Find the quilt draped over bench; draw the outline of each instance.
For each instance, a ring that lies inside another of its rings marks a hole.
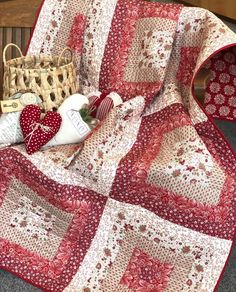
[[[213,117],[236,119],[236,35],[211,13],[205,9],[184,7],[180,5],[155,3],[133,0],[44,0],[28,50],[28,54],[57,54],[67,45],[74,51],[80,90],[84,95],[97,90],[104,92],[116,91],[122,96],[124,103],[111,111],[103,123],[85,143],[84,148],[68,169],[63,169],[61,156],[66,156],[71,146],[64,146],[60,153],[52,150],[40,152],[29,156],[21,145],[0,149],[0,266],[22,278],[45,291],[59,292],[96,291],[195,291],[208,292],[213,291],[221,275],[230,252],[235,232],[236,156],[207,114],[198,103],[192,93],[193,81],[201,68],[212,69],[212,78],[206,91],[206,111]]]

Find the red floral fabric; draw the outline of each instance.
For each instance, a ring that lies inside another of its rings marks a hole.
[[[223,52],[220,52],[210,60],[208,62],[207,66],[211,71],[212,77],[207,87],[205,97],[205,107],[208,114],[215,118],[222,119],[226,119],[232,121],[236,121],[236,87],[235,89],[236,81],[236,49],[233,47]]]
[[[12,241],[1,238],[0,243],[0,266],[27,279],[35,285],[50,291],[61,291],[69,284],[70,280],[80,265],[95,233],[101,214],[106,202],[106,198],[84,189],[75,187],[57,184],[44,175],[33,165],[22,156],[15,150],[10,149],[2,152],[0,172],[1,173],[0,190],[0,199],[1,211],[3,211],[3,206],[7,199],[9,186],[14,179],[21,182],[23,186],[27,186],[29,191],[35,193],[35,197],[42,198],[46,201],[40,203],[33,200],[35,204],[40,205],[44,209],[51,209],[50,213],[52,213],[52,206],[55,206],[59,211],[60,209],[72,215],[71,219],[66,230],[64,236],[60,231],[58,234],[59,245],[53,258],[48,259],[44,256],[40,256],[38,252],[33,252],[28,248],[24,248],[17,239],[17,235],[23,242],[25,237],[29,236],[27,226],[25,226],[25,232],[20,234],[13,225],[9,226],[15,233],[15,237]],[[27,198],[27,193],[18,193],[18,197]],[[63,220],[63,217],[58,216],[57,220]],[[40,238],[36,241],[40,246]],[[48,248],[46,244],[43,248]],[[31,241],[30,236],[27,240]],[[41,229],[45,229],[42,225]]]
[[[140,249],[135,249],[132,255],[131,259],[123,276],[120,283],[125,286],[126,286],[133,291],[152,291],[156,289],[161,292],[164,291],[167,286],[170,274],[173,268],[170,264],[162,263],[157,260],[155,260],[144,253]]]
[[[71,28],[68,40],[67,45],[76,52],[78,53],[82,53],[83,36],[85,27],[86,25],[86,17],[83,15],[78,14],[75,18],[74,18],[72,27]]]
[[[162,4],[160,7],[158,3],[148,3],[135,0],[130,1],[118,1],[115,14],[112,23],[111,31],[107,42],[100,74],[100,87],[101,91],[115,91],[122,95],[123,99],[126,100],[141,94],[146,97],[146,102],[149,104],[153,97],[158,93],[162,86],[163,80],[159,75],[159,68],[154,69],[158,76],[152,80],[152,78],[145,78],[141,81],[137,80],[137,75],[139,75],[139,67],[132,69],[136,71],[136,75],[131,80],[127,81],[125,77],[125,71],[130,58],[140,57],[138,56],[134,56],[131,51],[131,47],[136,37],[140,43],[142,41],[142,37],[139,33],[136,24],[144,18],[157,18],[170,19],[177,24],[179,14],[182,6],[173,4],[167,5]],[[173,38],[169,44],[165,49],[169,51],[171,50],[173,43]],[[175,24],[172,28],[170,33],[173,35],[175,30]],[[167,66],[167,60],[161,70],[165,70]]]
[[[181,58],[179,68],[177,74],[177,78],[182,84],[186,85],[190,84],[193,76],[193,71],[196,64],[197,59],[200,51],[200,48],[196,47],[182,47],[181,50],[180,55],[181,53]]]

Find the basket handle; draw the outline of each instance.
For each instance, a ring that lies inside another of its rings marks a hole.
[[[23,57],[22,51],[21,50],[16,44],[10,43],[6,45],[3,51],[3,60],[5,67],[6,65],[6,61],[7,63],[6,58],[6,52],[9,47],[15,47],[18,51],[19,52],[21,57]]]
[[[61,60],[66,51],[69,51],[71,55],[71,63],[73,60],[73,52],[69,47],[65,47],[67,48],[64,48],[59,56],[58,62],[58,66],[60,66]]]

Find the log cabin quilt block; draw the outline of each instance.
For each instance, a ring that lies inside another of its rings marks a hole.
[[[81,189],[77,187],[67,186],[53,182],[46,176],[41,173],[22,155],[19,156],[17,150],[9,150],[1,154],[1,161],[5,161],[1,166],[1,195],[0,199],[1,205],[1,218],[2,226],[1,230],[0,257],[1,267],[11,271],[16,274],[21,276],[35,285],[46,290],[57,291],[62,290],[71,279],[73,275],[82,261],[93,237],[106,202],[105,198],[90,191]],[[69,272],[69,274],[63,276],[63,271]]]

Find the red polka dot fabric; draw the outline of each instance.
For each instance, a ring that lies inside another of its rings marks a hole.
[[[20,125],[23,133],[25,144],[26,150],[28,154],[32,154],[37,151],[54,137],[59,130],[61,125],[62,119],[59,113],[57,113],[50,111],[46,113],[45,117],[41,120],[41,110],[39,106],[31,105],[25,107],[20,116]]]

